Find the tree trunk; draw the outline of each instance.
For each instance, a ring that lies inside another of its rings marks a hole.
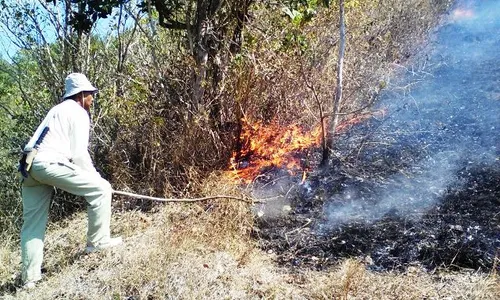
[[[335,95],[333,105],[332,118],[329,124],[329,129],[327,135],[327,146],[323,150],[323,154],[322,165],[327,165],[330,158],[331,150],[334,149],[335,141],[335,134],[338,123],[340,106],[342,99],[342,84],[343,78],[342,74],[343,70],[343,63],[345,51],[345,32],[344,9],[344,0],[339,0],[339,14],[340,40],[338,60],[337,79],[337,83],[335,91]]]

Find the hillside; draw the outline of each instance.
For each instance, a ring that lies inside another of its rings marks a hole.
[[[118,8],[112,34],[102,36],[78,23],[58,18],[52,3],[38,7],[4,4],[0,17],[24,48],[10,62],[2,61],[0,72],[1,175],[0,206],[0,299],[500,299],[499,233],[500,162],[498,158],[500,101],[498,57],[500,6],[493,0],[345,1],[347,31],[343,97],[329,162],[321,165],[326,127],[330,121],[338,69],[339,9],[337,1],[226,1],[213,8],[210,1],[187,1],[162,10],[159,1],[148,11],[133,1]],[[113,195],[112,233],[124,237],[124,245],[98,253],[84,254],[87,223],[83,200],[59,191],[54,198],[45,243],[44,278],[34,290],[21,290],[19,237],[22,209],[15,170],[18,149],[61,93],[61,79],[72,70],[83,70],[101,89],[91,111],[91,153],[97,169],[117,190],[173,199],[228,195],[245,200],[217,198],[194,202],[165,203]],[[50,16],[51,25],[62,22],[57,40],[51,41],[35,28],[46,24],[44,17]],[[91,19],[96,8],[85,2],[82,20]]]
[[[306,269],[290,269],[277,265],[274,252],[260,250],[253,241],[241,235],[230,236],[227,232],[214,231],[214,227],[232,226],[236,224],[219,224],[214,226],[214,222],[243,222],[236,216],[227,214],[227,210],[237,210],[234,204],[221,204],[218,208],[215,202],[210,210],[205,206],[168,205],[153,213],[129,212],[115,214],[113,222],[114,233],[124,236],[126,244],[110,251],[88,255],[83,254],[80,245],[86,241],[84,235],[86,223],[83,213],[51,226],[48,234],[46,258],[46,278],[36,290],[12,292],[13,286],[3,284],[2,289],[6,294],[2,299],[259,299],[423,299],[496,299],[500,293],[497,276],[464,269],[457,271],[437,270],[430,273],[416,267],[400,272],[369,272],[365,267],[366,262],[350,259],[339,261],[336,265],[321,271]],[[2,262],[10,262],[2,267],[2,279],[17,271],[18,253],[2,248]],[[244,208],[239,218],[246,218]]]

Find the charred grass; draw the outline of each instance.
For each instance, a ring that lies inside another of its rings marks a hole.
[[[405,211],[412,203],[389,207],[380,211],[380,206],[372,197],[380,198],[373,182],[350,181],[347,177],[337,176],[320,176],[322,183],[311,177],[314,192],[310,195],[300,185],[295,195],[290,196],[290,212],[278,217],[267,217],[259,218],[256,234],[260,239],[263,248],[278,253],[281,263],[293,267],[306,267],[316,269],[323,269],[328,266],[337,264],[338,260],[347,257],[358,257],[367,261],[370,268],[377,271],[393,270],[406,271],[408,267],[418,266],[430,271],[440,268],[481,270],[487,272],[493,270],[498,271],[498,251],[500,247],[498,239],[499,217],[497,210],[499,195],[499,183],[500,173],[498,169],[485,167],[465,172],[461,171],[463,184],[449,187],[442,197],[431,207],[423,209],[419,207]],[[352,193],[341,199],[336,199],[329,193],[340,194],[343,186],[348,186]],[[355,206],[349,206],[349,201],[358,201]],[[405,203],[405,196],[401,196],[398,200]],[[353,192],[354,185],[357,190],[355,196]],[[339,205],[332,205],[335,201]]]

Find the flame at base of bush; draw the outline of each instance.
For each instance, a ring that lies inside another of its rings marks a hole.
[[[308,161],[308,151],[313,150],[321,145],[323,140],[323,133],[321,124],[316,125],[312,130],[308,131],[296,124],[284,125],[274,121],[268,124],[259,121],[253,123],[246,119],[242,119],[242,128],[239,140],[239,149],[233,152],[230,162],[230,170],[225,174],[234,180],[247,184],[252,182],[256,177],[264,171],[273,168],[285,169],[292,175],[302,172],[302,180],[304,180],[307,172],[309,171],[310,165]],[[344,121],[337,126],[336,133],[344,131],[350,127],[371,117],[374,113],[365,113]],[[324,128],[328,128],[326,123]]]

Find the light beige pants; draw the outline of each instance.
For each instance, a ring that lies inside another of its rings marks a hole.
[[[29,177],[24,179],[22,186],[23,212],[23,225],[21,231],[22,277],[24,282],[35,281],[41,279],[41,269],[43,257],[43,245],[51,198],[55,187],[75,195],[84,197],[88,204],[87,208],[88,222],[87,241],[95,245],[110,239],[110,225],[112,189],[109,183],[96,172],[88,172],[71,163],[37,162],[35,161],[32,166]]]

